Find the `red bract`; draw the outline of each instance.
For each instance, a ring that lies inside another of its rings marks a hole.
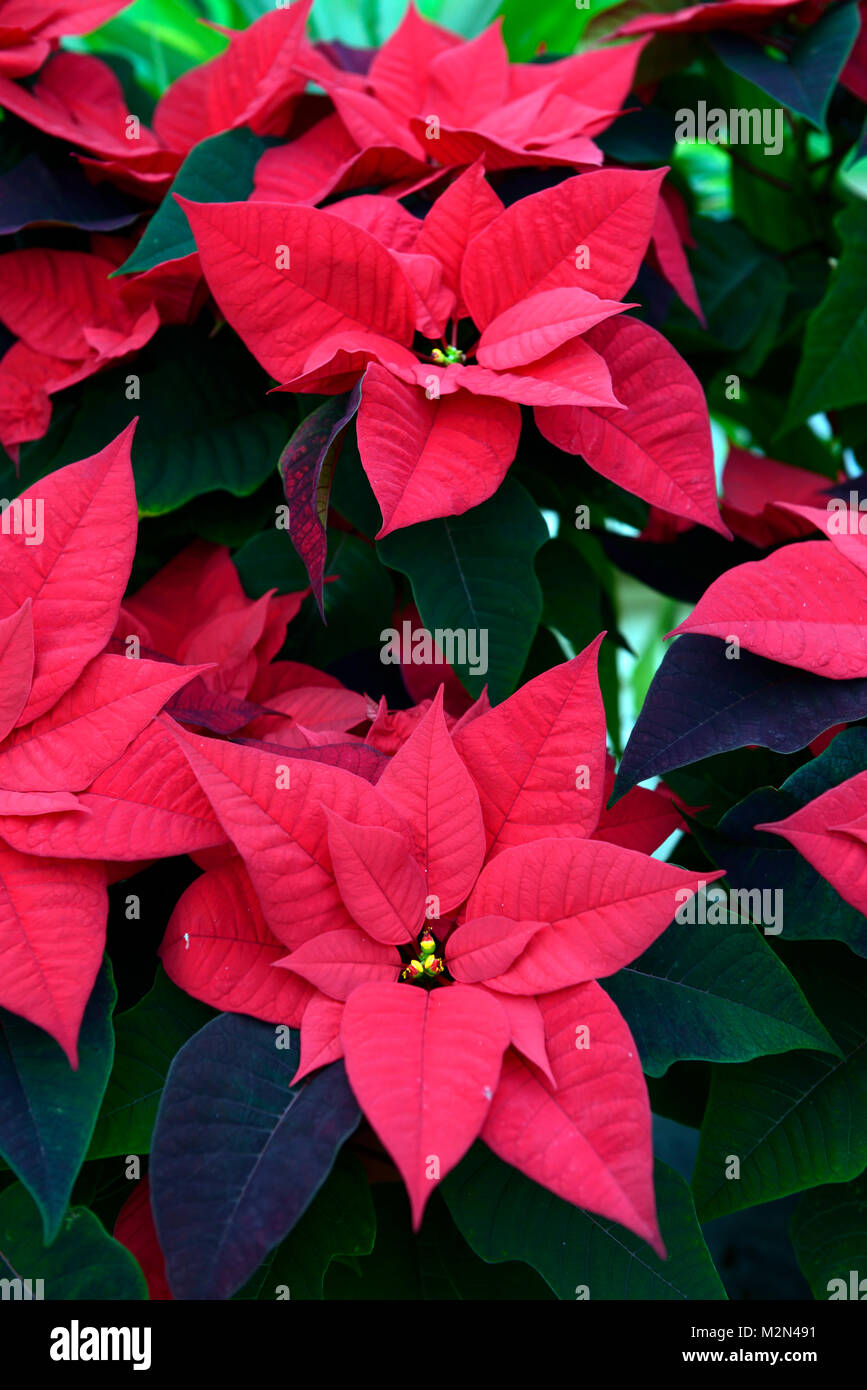
[[[82,862],[87,856],[103,860],[111,849],[98,830],[95,850],[80,849],[75,834],[91,830],[92,805],[77,796],[120,768],[129,745],[144,735],[165,702],[199,670],[104,653],[117,619],[135,548],[137,515],[130,456],[131,427],[99,454],[60,470],[33,486],[3,513],[0,535],[0,890],[0,1004],[50,1032],[76,1066],[78,1029],[103,954],[107,905],[103,864]],[[31,829],[43,842],[36,857],[21,851]],[[57,845],[44,843],[45,824],[53,826]]]
[[[340,162],[345,166],[354,145],[356,153],[375,149],[419,161],[435,160],[439,167],[467,167],[482,154],[490,171],[518,166],[599,165],[603,156],[590,137],[603,131],[616,117],[630,89],[643,42],[584,54],[545,64],[510,64],[498,21],[469,42],[424,19],[411,5],[399,27],[377,52],[365,77],[344,71],[321,52],[307,50],[297,67],[327,90],[335,106],[343,145]],[[310,168],[307,153],[291,146],[265,157],[263,176],[270,184],[279,177],[288,189],[295,168]],[[338,125],[332,120],[332,152],[339,150]],[[326,144],[317,146],[325,156]]]
[[[18,338],[0,362],[0,441],[15,457],[18,444],[42,437],[50,420],[49,396],[120,360],[144,346],[159,328],[159,315],[153,303],[131,305],[118,281],[108,278],[115,266],[103,257],[83,252],[36,248],[9,252],[0,257],[0,319]]]
[[[779,508],[824,530],[832,543],[812,540],[785,546],[759,561],[740,565],[726,572],[707,589],[690,616],[668,635],[702,633],[740,642],[747,650],[775,661],[838,680],[867,676],[867,631],[863,619],[867,590],[867,536],[858,530],[862,513],[851,512],[843,501],[823,509],[778,502]]]
[[[267,371],[291,391],[329,393],[347,390],[364,374],[357,428],[361,457],[384,516],[380,536],[413,523],[467,511],[495,493],[517,451],[523,405],[534,406],[542,433],[624,487],[657,505],[728,534],[717,513],[709,426],[703,393],[693,373],[659,334],[637,320],[614,318],[632,305],[620,302],[638,273],[653,228],[662,171],[605,170],[574,177],[503,210],[478,163],[461,175],[419,224],[381,198],[349,199],[328,210],[264,203],[198,204],[179,199],[192,226],[205,276],[223,313]]]
[[[307,82],[294,68],[305,47],[304,28],[313,0],[300,0],[295,4],[264,15],[242,32],[221,29],[231,40],[225,53],[183,74],[163,95],[154,112],[154,130],[167,148],[183,153],[203,138],[246,124],[260,134],[283,133],[293,106],[304,90]]]
[[[85,34],[101,25],[126,6],[131,0],[3,0],[0,4],[0,74],[9,77],[22,77],[36,71],[49,55],[53,43],[63,36]]]
[[[355,1096],[404,1177],[417,1227],[430,1193],[476,1138],[560,1196],[630,1227],[662,1252],[654,1211],[648,1099],[634,1043],[617,1009],[594,980],[619,970],[647,947],[673,919],[678,893],[695,891],[700,877],[595,837],[607,775],[604,721],[595,670],[596,643],[580,656],[538,677],[504,703],[470,721],[453,738],[444,721],[441,692],[389,763],[375,788],[343,771],[178,733],[179,742],[241,858],[195,881],[176,909],[160,954],[174,981],[206,1002],[301,1028],[301,1075],[343,1055]]]
[[[97,160],[81,158],[94,177],[103,177],[147,196],[149,189],[158,195],[165,189],[180,164],[179,154],[167,149],[128,108],[119,80],[108,65],[92,55],[60,52],[48,59],[31,89],[0,75],[0,107],[9,110],[32,126],[97,156]]]

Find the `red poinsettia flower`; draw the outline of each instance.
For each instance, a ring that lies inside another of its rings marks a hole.
[[[696,890],[700,877],[594,836],[607,781],[604,718],[596,674],[597,641],[579,656],[547,672],[451,737],[439,696],[373,786],[361,778],[305,760],[282,763],[260,750],[178,734],[179,742],[241,858],[205,874],[188,889],[173,915],[160,955],[176,983],[211,1004],[301,1028],[301,1075],[342,1056],[357,1100],[405,1179],[417,1227],[430,1194],[479,1134],[500,1156],[567,1200],[619,1221],[662,1250],[654,1212],[649,1104],[635,1045],[619,1012],[595,980],[618,970],[646,948],[673,919],[677,903]]]
[[[387,198],[347,199],[328,210],[264,203],[199,204],[180,199],[194,233],[202,267],[220,309],[267,371],[291,391],[326,393],[346,391],[364,374],[357,428],[361,458],[384,516],[380,535],[417,522],[464,512],[494,494],[516,454],[523,405],[533,406],[541,433],[566,452],[579,453],[599,472],[654,504],[728,534],[717,512],[709,425],[703,393],[693,373],[659,333],[622,313],[631,306],[620,301],[634,281],[651,237],[663,171],[602,170],[577,176],[503,209],[478,163],[458,177],[420,224]]]
[[[85,860],[107,858],[124,822],[134,838],[133,806],[124,806],[111,785],[126,757],[133,758],[165,703],[203,668],[132,659],[107,651],[136,548],[137,511],[130,457],[131,427],[98,454],[49,475],[12,502],[0,516],[0,961],[0,1004],[50,1032],[75,1066],[79,1023],[103,956],[107,907],[105,866]],[[202,823],[211,822],[210,844],[222,838],[208,806],[193,784]]]
[[[604,131],[617,116],[631,87],[643,42],[595,51],[547,63],[510,64],[499,20],[470,42],[424,19],[411,4],[398,28],[373,56],[365,73],[345,69],[324,50],[308,46],[299,53],[297,69],[327,91],[335,109],[294,142],[264,154],[256,173],[256,198],[319,201],[327,192],[383,182],[403,183],[403,189],[417,187],[446,168],[467,167],[483,154],[488,170],[533,166],[585,167],[602,164],[602,153],[590,137]]]

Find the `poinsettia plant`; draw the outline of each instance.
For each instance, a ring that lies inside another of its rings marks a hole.
[[[864,1003],[867,986],[867,492],[862,473],[867,436],[865,8],[851,0],[713,0],[683,9],[641,0],[590,7],[446,0],[413,4],[243,0],[0,1],[0,1282],[42,1278],[49,1300],[851,1299],[867,1169]]]

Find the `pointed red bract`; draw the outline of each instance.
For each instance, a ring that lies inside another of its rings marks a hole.
[[[867,583],[864,574],[827,541],[808,541],[783,547],[760,561],[749,562],[727,571],[708,588],[690,615],[667,636],[688,632],[709,634],[730,642],[735,638],[742,646],[760,656],[836,680],[867,676],[867,627],[863,622]]]
[[[441,688],[430,710],[386,768],[378,784],[378,791],[390,802],[408,825],[426,880],[426,893],[437,897],[439,914],[446,914],[459,905],[468,894],[478,874],[485,853],[485,835],[478,793],[470,773],[456,750],[444,721]]]
[[[488,981],[503,974],[521,953],[534,934],[545,926],[544,921],[518,920],[492,914],[472,918],[451,933],[446,944],[446,960],[450,974],[460,982],[470,984]]]
[[[24,727],[20,725],[0,746],[0,784],[10,790],[29,791],[81,791],[118,758],[163,707],[168,699],[201,669],[102,654],[89,663],[73,687],[57,700],[51,709]]]
[[[595,665],[601,636],[578,656],[534,678],[507,700],[459,731],[454,743],[478,786],[490,853],[552,835],[587,836],[595,829],[601,810],[605,776],[605,718]]]
[[[604,170],[579,176],[512,204],[471,243],[464,259],[461,288],[472,318],[484,330],[497,316],[529,295],[562,287],[578,287],[601,297],[618,300],[632,286],[650,238],[663,171]]]
[[[368,984],[356,990],[346,1004],[340,1029],[349,1081],[369,1121],[401,1171],[410,1196],[414,1230],[419,1228],[426,1203],[438,1182],[454,1167],[479,1133],[498,1084],[503,1053],[509,1042],[509,1023],[501,1006],[490,994],[459,985],[428,991],[399,984]]]
[[[163,94],[154,113],[154,129],[169,148],[184,152],[201,140],[231,128],[250,124],[259,134],[281,133],[293,104],[305,89],[305,80],[294,68],[304,42],[304,29],[313,0],[300,0],[259,17],[247,28],[231,35],[230,47],[223,54],[181,75]]]
[[[396,981],[401,968],[401,958],[395,947],[381,943],[354,926],[322,933],[298,946],[290,955],[276,962],[278,966],[299,976],[333,999],[345,1002],[363,983]]]
[[[444,515],[459,515],[486,500],[497,490],[514,458],[521,429],[520,407],[508,401],[478,400],[465,390],[430,400],[419,387],[407,385],[382,368],[372,363],[365,374],[358,424],[359,452],[384,518],[378,539],[400,528]]]
[[[130,458],[133,425],[96,455],[52,473],[22,494],[23,509],[33,506],[33,516],[44,513],[44,537],[40,545],[28,545],[28,535],[14,532],[3,538],[3,556],[0,571],[0,618],[9,616],[31,598],[35,648],[35,672],[31,693],[17,724],[30,722],[46,711],[72,686],[86,665],[103,648],[113,632],[134,555],[137,527],[137,511]]]
[[[311,349],[326,336],[348,330],[379,334],[406,346],[412,341],[414,310],[409,283],[394,258],[371,234],[332,214],[299,206],[258,203],[199,204],[177,197],[191,224],[204,273],[223,313],[267,371],[283,383],[303,370]]]
[[[179,743],[225,831],[243,857],[270,929],[291,949],[325,931],[351,926],[351,918],[340,896],[328,853],[325,805],[361,825],[384,826],[400,834],[404,828],[400,818],[368,782],[338,768],[209,739],[188,737],[168,721],[166,727],[174,727]]]
[[[663,336],[637,319],[621,318],[598,324],[588,332],[588,343],[603,355],[611,371],[614,391],[626,410],[569,407],[541,408],[535,414],[542,435],[567,453],[581,453],[592,468],[630,492],[667,511],[698,521],[728,537],[730,533],[718,514],[711,434],[705,398],[699,380]]]
[[[399,835],[383,827],[358,826],[326,808],[328,816],[328,843],[334,874],[345,904],[357,924],[376,941],[391,944],[407,943],[416,933],[424,917],[426,888],[424,875],[412,855],[412,846],[408,835]]]
[[[316,992],[307,1004],[302,1021],[301,1036],[301,1058],[298,1070],[292,1080],[293,1085],[311,1072],[341,1058],[343,1053],[340,1031],[344,1006],[342,1002],[330,998],[322,993]]]
[[[285,953],[285,946],[269,931],[243,864],[237,859],[207,872],[187,888],[171,916],[159,954],[168,975],[181,989],[220,1010],[247,1014],[275,1024],[298,1026],[313,992],[310,986],[298,976],[273,968]]]
[[[722,871],[693,873],[599,840],[557,839],[538,840],[506,850],[486,865],[470,898],[467,911],[471,918],[497,913],[519,922],[551,924],[533,932],[526,946],[502,975],[487,978],[488,985],[504,992],[537,995],[615,973],[645,951],[674,919],[677,909],[701,884],[722,877]]]
[[[108,906],[105,871],[101,865],[33,857],[22,854],[0,841],[0,1005],[46,1031],[59,1043],[73,1068],[78,1069],[77,1039],[84,1010],[102,962]]]
[[[482,1131],[483,1141],[501,1158],[566,1200],[619,1223],[641,1235],[662,1258],[665,1252],[656,1221],[652,1174],[651,1117],[647,1093],[633,1039],[617,1009],[598,984],[589,983],[562,990],[539,1001],[545,1021],[547,1050],[557,1089],[512,1050],[507,1054],[498,1090]]]
[[[466,170],[440,195],[427,215],[418,234],[416,249],[436,256],[443,267],[444,281],[457,297],[456,315],[460,318],[468,313],[460,292],[462,268],[468,245],[503,211],[503,204],[486,180],[483,161],[479,160]]]

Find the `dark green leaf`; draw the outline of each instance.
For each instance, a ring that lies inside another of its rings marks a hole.
[[[853,1182],[817,1188],[803,1196],[793,1215],[790,1228],[792,1242],[801,1269],[809,1283],[815,1298],[825,1300],[835,1295],[837,1299],[853,1297],[851,1272],[855,1271],[856,1298],[861,1302],[867,1295],[867,1283],[861,1286],[861,1278],[867,1279],[867,1172]]]
[[[508,477],[494,497],[464,515],[428,522],[393,533],[376,544],[384,563],[408,575],[422,620],[429,631],[475,632],[486,636],[488,659],[485,671],[473,670],[467,661],[452,664],[468,691],[477,697],[487,683],[492,702],[497,703],[512,694],[525,663],[542,611],[541,591],[533,569],[534,557],[549,535],[541,513],[524,489]]]
[[[117,1016],[115,1023],[115,1059],[88,1152],[88,1158],[148,1154],[160,1096],[171,1061],[181,1046],[213,1016],[214,1011],[178,989],[159,965],[153,988],[135,1007]]]
[[[0,1152],[38,1203],[47,1242],[56,1235],[88,1147],[112,1064],[114,1040],[111,1018],[117,994],[107,958],[98,976],[84,1014],[79,1040],[79,1068],[74,1073],[58,1044],[40,1028],[0,1009]]]
[[[677,1060],[745,1061],[764,1054],[816,1047],[837,1051],[834,1044],[809,1007],[799,987],[754,926],[722,908],[720,925],[674,922],[639,959],[602,983],[623,1013],[635,1038],[644,1071],[660,1076]]]
[[[245,201],[253,188],[253,176],[256,164],[269,144],[244,127],[205,139],[191,149],[169,189],[132,254],[116,271],[115,275],[141,273],[164,263],[195,253],[196,247],[187,219],[173,195],[178,194],[194,202],[222,202]]]
[[[659,1220],[668,1258],[662,1262],[641,1239],[618,1225],[570,1205],[495,1157],[483,1144],[477,1143],[443,1183],[443,1194],[459,1229],[479,1256],[487,1261],[522,1260],[536,1268],[561,1300],[584,1299],[715,1300],[727,1297],[706,1248],[687,1185],[673,1170],[657,1162],[655,1173]]]
[[[703,1221],[829,1182],[844,1182],[858,1176],[867,1165],[867,965],[839,946],[825,946],[820,957],[815,947],[791,947],[786,957],[814,1009],[841,1049],[842,1057],[834,1058],[823,1052],[802,1052],[758,1059],[740,1066],[714,1066],[693,1181],[696,1204]]]
[[[95,1216],[84,1207],[73,1207],[65,1214],[57,1238],[46,1249],[41,1240],[37,1211],[25,1188],[17,1182],[0,1194],[0,1278],[29,1280],[36,1295],[35,1281],[44,1280],[43,1296],[46,1301],[121,1300],[146,1300],[148,1296],[144,1276],[132,1255],[108,1234]]]

